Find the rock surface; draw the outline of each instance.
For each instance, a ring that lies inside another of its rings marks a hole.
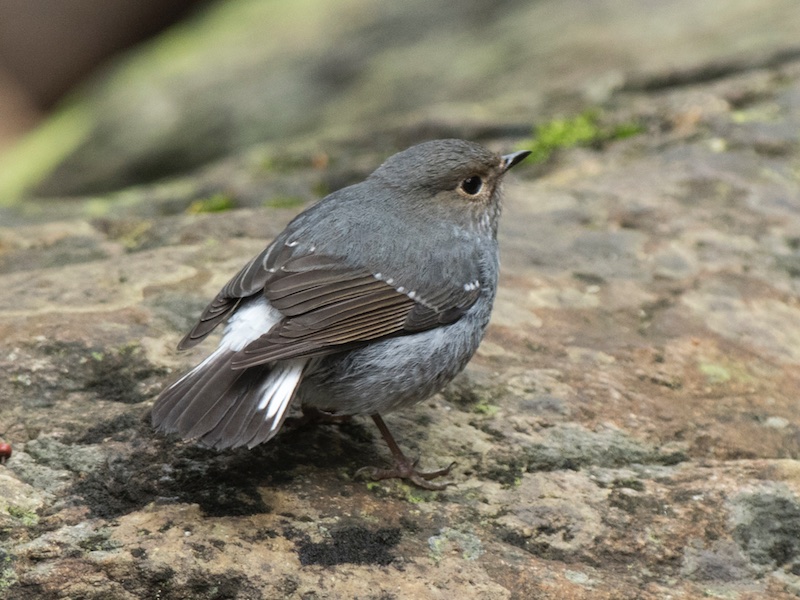
[[[261,147],[177,179],[99,198],[38,200],[1,213],[0,247],[0,440],[13,444],[13,454],[0,471],[0,595],[15,600],[69,598],[135,599],[378,598],[792,598],[800,593],[800,64],[789,56],[765,65],[665,79],[663,72],[610,94],[602,106],[602,122],[639,124],[640,135],[558,152],[547,164],[517,167],[506,185],[501,288],[489,334],[463,377],[419,407],[386,418],[402,446],[429,467],[456,461],[455,485],[442,492],[422,492],[397,482],[370,483],[353,477],[359,467],[387,461],[388,453],[369,421],[284,430],[274,442],[255,449],[217,453],[153,435],[147,411],[162,385],[202,356],[209,344],[183,355],[172,348],[218,287],[303,207],[324,192],[361,178],[386,156],[385,140],[367,144],[362,135],[294,145],[281,152]],[[499,150],[527,143],[520,134],[432,120],[419,138],[448,133],[478,137]]]

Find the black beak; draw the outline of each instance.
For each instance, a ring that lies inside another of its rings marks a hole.
[[[507,171],[520,162],[526,158],[532,152],[526,150],[504,155],[502,156],[503,164],[503,172]]]

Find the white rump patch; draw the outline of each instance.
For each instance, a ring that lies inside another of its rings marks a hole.
[[[170,386],[171,388],[201,371],[214,362],[222,355],[230,351],[240,351],[248,344],[271,330],[282,317],[281,313],[272,307],[265,298],[257,298],[239,306],[229,319],[218,347],[200,363]]]
[[[272,307],[264,297],[252,300],[238,307],[228,321],[219,348],[238,352],[250,343],[270,331],[282,318],[281,313]]]

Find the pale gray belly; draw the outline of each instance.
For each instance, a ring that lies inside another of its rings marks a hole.
[[[440,390],[464,368],[477,349],[488,323],[493,298],[481,298],[457,323],[418,333],[386,339],[349,352],[317,359],[309,368],[298,390],[298,397],[303,404],[339,414],[369,414],[386,412],[421,401]]]

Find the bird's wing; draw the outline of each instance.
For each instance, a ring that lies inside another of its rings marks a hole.
[[[411,290],[400,286],[389,274],[372,273],[369,269],[352,265],[342,258],[315,253],[313,246],[298,246],[282,235],[251,261],[223,287],[179,345],[181,349],[192,347],[203,339],[235,310],[242,299],[261,294],[285,317],[268,332],[245,348],[234,364],[239,368],[281,359],[330,353],[377,338],[429,329],[456,321],[473,305],[480,295],[477,279],[477,265],[465,265],[453,281],[438,282],[429,289]]]
[[[365,269],[353,267],[334,257],[304,254],[288,258],[265,282],[263,293],[272,307],[284,315],[283,320],[240,352],[233,364],[234,368],[243,368],[283,359],[332,353],[375,339],[429,329],[457,321],[477,300],[481,292],[477,284],[441,286],[437,294],[426,295],[425,291],[410,290],[394,285],[388,274],[375,274]]]
[[[278,261],[284,261],[291,256],[290,252],[291,248],[284,243],[282,239],[278,238],[240,270],[220,291],[204,310],[196,324],[178,345],[178,349],[188,349],[198,344],[206,337],[235,310],[241,300],[262,291],[267,281],[278,269],[280,265]]]

